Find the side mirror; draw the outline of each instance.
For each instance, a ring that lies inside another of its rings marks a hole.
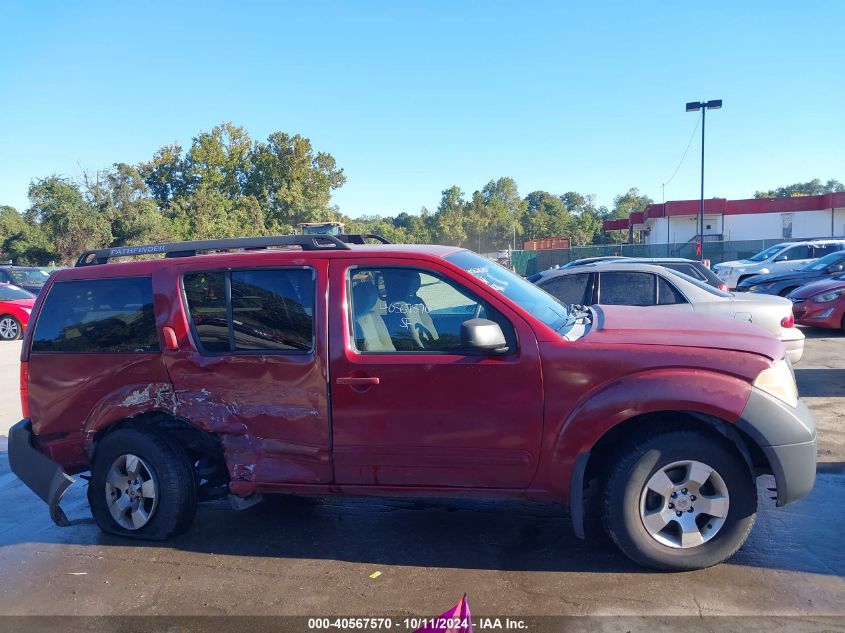
[[[774,262],[778,262],[787,261],[787,259],[788,259],[786,255],[780,255],[774,259]]]
[[[832,264],[825,269],[828,274],[834,274],[842,272],[845,270],[845,266],[842,264]]]
[[[464,351],[469,353],[488,354],[503,354],[509,351],[505,337],[499,324],[490,320],[477,318],[464,321],[461,326],[461,345]]]

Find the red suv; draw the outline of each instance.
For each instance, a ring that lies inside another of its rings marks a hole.
[[[777,339],[748,324],[716,317],[686,316],[682,323],[649,308],[565,306],[540,289],[475,253],[450,246],[351,245],[332,236],[290,236],[192,242],[88,251],[74,267],[53,274],[36,302],[21,355],[21,396],[25,418],[10,431],[9,456],[13,471],[48,504],[57,524],[68,522],[58,504],[74,473],[91,470],[88,497],[95,522],[106,532],[161,540],[189,529],[200,501],[228,496],[237,508],[247,506],[269,493],[509,497],[568,503],[577,536],[597,517],[622,551],[638,563],[665,569],[694,569],[722,562],[742,545],[754,522],[757,506],[756,474],[774,473],[778,505],[788,504],[811,490],[815,475],[815,427],[808,409],[799,400],[791,368]],[[110,259],[153,254],[165,257],[113,264]]]

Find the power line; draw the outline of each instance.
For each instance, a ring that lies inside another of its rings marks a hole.
[[[664,190],[665,192],[665,186],[669,184],[674,178],[677,174],[683,163],[694,139],[700,122],[700,118],[697,118],[696,123],[691,135],[687,146],[678,164],[670,178],[663,183]]]

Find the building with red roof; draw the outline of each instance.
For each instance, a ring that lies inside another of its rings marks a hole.
[[[740,240],[820,238],[845,236],[845,192],[811,196],[730,200],[721,198],[705,199],[704,220],[704,240],[736,241]],[[696,238],[700,205],[700,200],[681,200],[649,205],[643,210],[631,212],[628,218],[608,220],[603,223],[603,231],[626,230],[633,239],[635,232],[640,232],[644,243],[652,244],[689,242]]]

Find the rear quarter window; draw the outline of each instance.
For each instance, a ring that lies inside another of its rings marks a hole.
[[[154,315],[152,286],[150,277],[134,277],[76,281],[56,281],[50,289],[36,321],[31,348],[33,352],[103,353],[143,353],[160,351]]]

